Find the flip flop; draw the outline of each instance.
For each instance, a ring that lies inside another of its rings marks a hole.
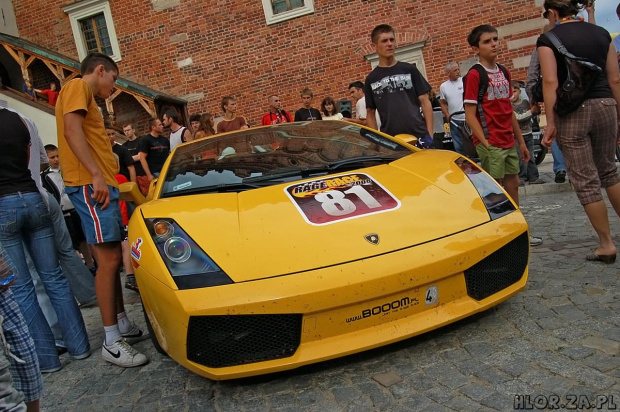
[[[615,263],[616,258],[616,254],[606,255],[599,255],[593,252],[592,254],[586,256],[586,260],[589,261],[598,261],[602,262],[606,264],[611,264]]]

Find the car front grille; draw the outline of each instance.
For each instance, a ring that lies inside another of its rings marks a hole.
[[[529,244],[528,232],[525,232],[464,272],[468,295],[474,299],[481,300],[494,294],[517,282],[521,279],[528,264]]]
[[[189,360],[205,366],[215,368],[232,366],[288,357],[295,353],[300,343],[302,314],[287,314],[285,315],[240,315],[198,316],[190,317],[187,339],[187,356]]]

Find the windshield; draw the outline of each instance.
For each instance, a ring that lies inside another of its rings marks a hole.
[[[340,172],[390,162],[412,153],[410,149],[371,130],[339,121],[317,121],[276,125],[264,128],[251,129],[228,135],[201,140],[180,147],[175,151],[166,175],[161,177],[165,180],[161,197],[166,197],[202,193],[246,190],[289,182],[312,176]]]

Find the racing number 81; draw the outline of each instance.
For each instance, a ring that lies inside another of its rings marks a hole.
[[[321,205],[324,211],[331,216],[341,216],[353,213],[356,211],[356,207],[353,201],[346,198],[345,194],[355,195],[370,209],[378,208],[382,206],[362,185],[356,185],[343,192],[335,190],[326,191],[318,194],[314,197]]]

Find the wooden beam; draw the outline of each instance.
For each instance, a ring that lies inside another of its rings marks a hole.
[[[4,47],[7,51],[14,59],[17,63],[21,66],[19,57],[14,49],[12,48],[7,44],[3,44]]]
[[[77,72],[73,72],[73,73],[66,77],[61,82],[62,86],[63,85],[69,81],[77,77],[80,74]]]
[[[31,55],[27,60],[25,63],[25,66],[28,67],[29,67],[31,63],[32,64],[37,57],[35,55]]]
[[[115,92],[111,95],[110,96],[108,99],[110,102],[114,100],[119,95],[124,91],[122,90],[117,88]]]
[[[113,103],[111,99],[109,99],[109,98],[105,100],[106,105],[106,109],[107,109],[110,122],[113,125],[115,122],[114,118],[115,119]]]
[[[150,99],[146,99],[140,96],[130,93],[147,112],[148,113],[154,118],[156,115],[154,108],[154,105]]]
[[[60,80],[62,80],[62,77],[59,75],[57,66],[54,65],[48,61],[43,59],[41,59],[43,62],[55,76],[56,77]]]

